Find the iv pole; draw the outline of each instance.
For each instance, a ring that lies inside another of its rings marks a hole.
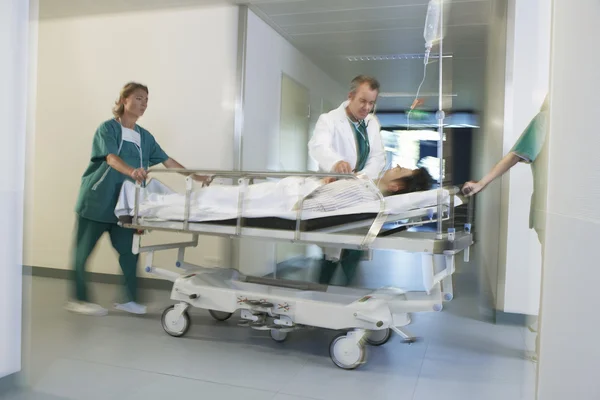
[[[439,164],[439,183],[437,205],[437,231],[436,238],[441,240],[443,236],[442,232],[443,200],[443,176],[444,166],[443,151],[444,121],[445,115],[443,108],[443,35],[443,24],[444,2],[442,1],[440,6],[439,23],[440,40],[439,43],[439,78],[438,101],[438,110],[435,117],[438,119],[438,129],[439,137],[437,153]]]

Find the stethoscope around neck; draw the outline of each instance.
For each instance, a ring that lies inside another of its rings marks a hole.
[[[361,136],[366,147],[367,152],[370,153],[370,143],[368,137],[367,130],[368,124],[369,123],[364,120],[357,121],[357,123],[353,122],[348,116],[348,120],[355,131],[357,134]],[[364,131],[361,131],[361,129],[359,129],[361,125],[364,127]],[[358,152],[358,142],[356,143],[357,149]]]

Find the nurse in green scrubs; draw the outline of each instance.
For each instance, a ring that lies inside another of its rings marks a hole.
[[[540,197],[545,193],[547,177],[547,160],[548,152],[546,139],[549,99],[547,95],[540,110],[530,122],[508,154],[499,162],[479,181],[466,182],[461,191],[468,196],[475,195],[496,179],[501,176],[518,163],[522,162],[531,165],[534,187],[531,200],[529,226],[537,232],[539,241],[543,244],[545,225],[543,216],[536,212],[536,207],[542,203],[544,199]]]
[[[145,314],[146,307],[137,303],[137,271],[138,255],[132,254],[132,247],[134,231],[119,226],[114,211],[122,184],[126,179],[143,183],[147,177],[147,168],[161,163],[168,168],[185,168],[167,155],[149,132],[136,123],[146,110],[148,101],[148,88],[138,83],[130,82],[124,86],[113,110],[114,118],[104,122],[97,128],[93,141],[90,161],[82,177],[80,189],[75,209],[77,216],[73,265],[75,286],[73,294],[75,298],[67,303],[66,309],[73,312],[89,315],[105,315],[108,311],[100,306],[91,302],[86,283],[85,274],[87,260],[103,234],[108,232],[112,245],[119,256],[119,262],[123,273],[127,302],[115,305],[117,309],[136,314]],[[193,176],[198,181],[205,177]]]
[[[544,260],[545,214],[541,211],[545,209],[545,194],[547,189],[548,147],[546,138],[549,113],[549,95],[546,96],[540,110],[530,122],[508,154],[492,168],[490,172],[479,181],[466,182],[462,190],[465,195],[472,196],[484,189],[487,185],[505,173],[519,162],[530,164],[532,172],[534,189],[531,198],[529,221],[529,229],[534,229],[542,246],[542,268]],[[538,324],[543,310],[539,309],[538,320],[528,327],[534,333],[538,332]],[[536,362],[539,352],[539,333],[536,339],[536,347],[535,354],[530,358]]]

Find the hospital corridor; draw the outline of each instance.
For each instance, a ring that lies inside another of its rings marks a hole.
[[[0,114],[3,120],[0,265],[0,400],[147,400],[176,398],[272,400],[533,400],[600,400],[598,328],[594,288],[600,278],[594,248],[600,234],[598,137],[594,118],[600,79],[593,45],[600,6],[595,0],[79,0],[0,0]]]

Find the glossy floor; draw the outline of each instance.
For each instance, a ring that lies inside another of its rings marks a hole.
[[[112,311],[105,317],[87,317],[71,314],[61,309],[66,297],[68,281],[31,277],[31,333],[28,343],[29,355],[26,366],[32,389],[7,396],[6,400],[113,399],[128,400],[139,399],[150,400],[167,398],[175,395],[180,398],[271,400],[300,400],[305,399],[342,400],[387,399],[402,400],[465,399],[534,400],[535,365],[527,360],[525,354],[532,341],[523,327],[497,325],[480,320],[478,306],[480,302],[473,290],[477,283],[473,273],[466,271],[456,274],[456,298],[446,305],[443,312],[414,315],[410,331],[424,340],[410,346],[403,344],[396,335],[383,347],[369,348],[368,363],[354,371],[344,371],[334,366],[328,355],[328,345],[334,333],[316,329],[293,332],[285,343],[274,343],[266,333],[237,326],[236,317],[226,322],[216,322],[203,310],[192,310],[193,325],[186,337],[177,339],[164,334],[160,322],[160,312],[170,303],[168,291],[145,291],[151,313],[140,318]],[[93,287],[96,300],[107,307],[117,296],[121,287],[96,283]]]

